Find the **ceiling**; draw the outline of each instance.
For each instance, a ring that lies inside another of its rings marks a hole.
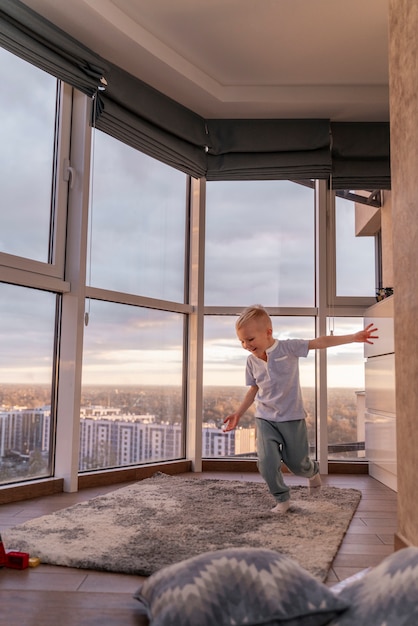
[[[389,121],[388,57],[388,0],[24,0],[25,4],[51,21],[95,52],[206,118],[324,118],[336,121]]]

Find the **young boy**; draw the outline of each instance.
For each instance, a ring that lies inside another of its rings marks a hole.
[[[257,438],[258,468],[276,502],[271,512],[281,514],[288,510],[290,497],[288,486],[284,483],[281,468],[282,460],[293,474],[308,478],[311,487],[319,487],[321,483],[318,462],[310,459],[306,424],[305,420],[306,414],[303,404],[299,378],[299,357],[306,357],[309,350],[326,348],[354,342],[370,343],[378,338],[374,333],[378,330],[370,323],[365,329],[353,334],[341,336],[323,336],[309,340],[298,339],[278,340],[273,338],[272,321],[265,309],[260,305],[255,305],[245,309],[236,322],[236,332],[243,348],[251,353],[247,358],[246,383],[250,387],[237,411],[224,419],[224,432],[235,429],[241,417],[255,401]]]

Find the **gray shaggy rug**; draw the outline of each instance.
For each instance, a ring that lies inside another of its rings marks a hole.
[[[40,557],[42,563],[147,576],[168,565],[205,552],[231,547],[258,547],[274,550],[290,557],[320,580],[324,581],[361,497],[359,490],[325,487],[309,491],[308,487],[291,487],[291,508],[282,516],[269,513],[274,502],[264,483],[170,476],[159,473],[153,477],[45,516],[24,523],[1,532],[6,550],[19,550]]]

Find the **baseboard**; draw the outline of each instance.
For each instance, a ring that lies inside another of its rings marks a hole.
[[[146,466],[120,469],[98,472],[93,472],[79,475],[78,484],[78,490],[93,487],[97,487],[145,479],[150,477],[157,472],[162,472],[172,475],[191,471],[191,462],[186,460],[153,464]],[[33,481],[23,484],[19,484],[7,485],[0,487],[0,504],[4,504],[28,500],[29,499],[51,495],[64,492],[64,480],[61,478],[48,478],[41,480]]]
[[[251,459],[202,459],[202,471],[225,472],[258,472],[256,461]]]
[[[60,478],[48,478],[48,479],[33,481],[24,484],[14,485],[7,485],[0,487],[0,504],[4,504],[22,501],[38,497],[41,497],[63,492],[64,481]]]
[[[395,532],[394,539],[394,550],[397,551],[404,548],[409,547],[413,545],[404,538],[399,532]]]
[[[369,474],[368,462],[359,462],[355,461],[351,462],[347,461],[343,462],[337,461],[330,461],[328,464],[328,474],[353,474],[358,475],[360,474],[365,475]]]
[[[163,472],[170,475],[189,472],[191,471],[191,461],[183,460],[170,462],[159,463],[138,467],[125,468],[96,472],[83,473],[78,476],[78,490],[87,488],[110,485],[126,482],[143,480],[152,476],[157,472]]]
[[[202,462],[202,471],[239,472],[257,472],[257,464],[256,460],[250,459],[204,459]],[[328,474],[368,474],[368,463],[364,462],[344,462],[332,461],[328,463]],[[289,470],[283,465],[283,472],[287,473]]]

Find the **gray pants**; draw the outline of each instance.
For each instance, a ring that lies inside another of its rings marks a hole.
[[[283,422],[273,422],[256,417],[257,438],[258,468],[271,493],[278,502],[287,501],[290,497],[289,488],[284,482],[281,467],[282,460],[293,474],[310,478],[316,474],[319,470],[318,462],[310,459],[306,424],[305,419]]]

